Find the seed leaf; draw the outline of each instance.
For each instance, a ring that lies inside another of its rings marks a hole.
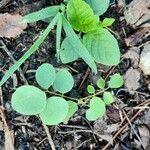
[[[95,89],[92,85],[88,85],[87,88],[88,93],[90,94],[94,94],[95,93]]]
[[[91,7],[96,15],[100,15],[99,16],[106,12],[107,8],[108,10],[110,0],[85,0]]]
[[[112,88],[117,88],[121,87],[124,83],[123,78],[120,74],[117,73],[112,76],[111,77],[109,82],[108,83],[109,87]]]
[[[109,92],[104,92],[103,97],[104,103],[107,105],[109,105],[113,103],[114,101],[114,99],[111,93]]]
[[[63,122],[67,115],[68,111],[68,105],[67,101],[63,98],[55,96],[51,97],[47,100],[47,102],[46,107],[45,108],[39,115],[43,123],[47,125],[57,125],[62,122]]]
[[[42,64],[36,71],[36,80],[40,86],[44,89],[47,89],[54,83],[56,76],[55,68],[50,64],[46,63]]]
[[[93,97],[90,101],[90,107],[86,112],[86,118],[90,121],[94,121],[99,118],[103,116],[104,115],[106,110],[105,105],[105,103],[98,97]]]
[[[94,15],[93,11],[87,3],[82,0],[70,0],[67,6],[67,17],[69,21],[75,30],[80,31],[85,33],[92,30],[97,28],[98,26],[99,21],[99,17],[95,15]]]
[[[55,90],[61,93],[66,93],[70,91],[73,87],[74,83],[74,80],[72,76],[68,70],[64,69],[63,69],[59,71],[58,71],[56,75],[56,78],[54,82],[53,86]]]
[[[119,63],[120,59],[120,52],[117,41],[114,37],[108,30],[104,29],[100,29],[98,30],[92,31],[83,36],[83,42],[89,52],[93,57],[96,62],[99,63],[106,65],[112,66],[113,65],[117,65]]]
[[[24,115],[34,115],[38,114],[42,112],[46,105],[46,96],[44,92],[37,88],[33,86],[27,85],[23,86],[22,86],[16,89],[17,90],[13,93],[11,101],[13,109],[18,112]]]
[[[64,121],[63,122],[67,123],[69,120],[74,114],[78,109],[78,107],[77,103],[76,103],[72,101],[67,101],[68,103],[69,108],[68,113]]]

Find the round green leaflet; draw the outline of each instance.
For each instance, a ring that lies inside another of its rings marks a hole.
[[[74,82],[73,78],[69,71],[66,69],[61,69],[61,70],[57,72],[55,81],[54,82],[53,86],[55,90],[61,93],[66,93],[68,92],[73,88]]]
[[[105,88],[105,80],[101,78],[97,81],[97,84],[98,88],[103,89]]]
[[[37,70],[36,73],[36,80],[40,86],[44,89],[47,89],[53,84],[56,77],[56,74],[55,69],[51,64],[46,63],[42,64]]]
[[[94,86],[90,85],[88,85],[87,88],[88,93],[90,94],[94,94],[95,93],[95,89]]]
[[[108,83],[109,87],[112,88],[118,88],[122,86],[124,82],[123,79],[123,78],[120,74],[116,73],[117,74],[112,75],[109,82]]]
[[[39,115],[43,123],[47,125],[58,125],[59,123],[63,122],[66,117],[68,113],[68,107],[69,109],[67,101],[63,98],[55,96],[52,96],[54,97],[50,97],[47,101],[47,104],[45,108]]]
[[[90,107],[86,112],[86,118],[90,121],[94,121],[99,118],[103,116],[104,115],[106,111],[105,104],[99,97],[93,97],[90,101]]]
[[[38,114],[42,112],[46,105],[46,96],[44,92],[37,88],[33,86],[27,85],[23,86],[22,86],[16,89],[17,90],[13,93],[11,101],[12,105],[12,108],[16,111],[24,115],[34,115]]]
[[[110,105],[114,102],[114,98],[112,94],[109,92],[104,92],[103,97],[104,102],[106,105]]]

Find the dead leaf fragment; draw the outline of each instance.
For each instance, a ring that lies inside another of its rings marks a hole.
[[[12,15],[11,15],[7,13],[3,14],[0,14],[0,37],[13,38],[17,37],[19,35],[23,32],[24,28],[25,30],[27,26],[27,24],[21,24],[20,25],[19,20],[21,20],[22,16],[18,15],[20,14]]]
[[[150,9],[149,11],[150,1],[148,0],[133,0],[127,7],[127,8],[124,13],[125,17],[126,20],[128,24],[133,25],[135,27],[140,25],[144,23],[149,21],[150,17]],[[150,26],[149,22],[147,25],[148,26]]]
[[[138,89],[140,85],[139,82],[140,77],[140,73],[137,69],[133,69],[132,67],[128,69],[124,77],[125,81],[125,85],[129,91],[132,90],[130,91]]]

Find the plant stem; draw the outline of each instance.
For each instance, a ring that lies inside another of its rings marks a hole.
[[[45,130],[48,140],[52,150],[56,150],[55,146],[50,133],[48,128],[44,123],[43,126]]]

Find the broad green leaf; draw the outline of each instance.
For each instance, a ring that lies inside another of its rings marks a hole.
[[[103,100],[106,105],[109,105],[113,103],[114,102],[114,98],[110,92],[104,92],[103,96]]]
[[[87,88],[88,93],[93,94],[95,93],[95,89],[92,85],[88,85]]]
[[[90,107],[86,112],[86,118],[90,121],[94,121],[99,118],[103,116],[104,115],[106,111],[105,104],[99,97],[93,97],[90,101]]]
[[[86,48],[81,42],[79,38],[76,34],[72,28],[70,24],[66,19],[67,18],[63,17],[63,27],[67,36],[69,39],[70,43],[75,51],[78,55],[81,58],[86,62],[95,74],[97,73],[97,68],[95,63],[94,60],[90,54],[87,50]]]
[[[72,76],[68,70],[66,69],[61,69],[61,70],[57,72],[55,82],[54,80],[53,88],[57,91],[61,93],[66,93],[70,91],[73,87],[74,83],[74,80]]]
[[[67,101],[68,103],[69,108],[68,113],[64,121],[62,122],[67,123],[68,122],[70,118],[71,118],[78,109],[78,107],[77,103],[76,103],[72,101]]]
[[[34,53],[40,46],[48,35],[49,33],[53,28],[57,22],[57,20],[60,14],[57,14],[55,17],[44,31],[38,38],[30,48],[17,62],[11,67],[10,68],[5,74],[1,81],[0,82],[0,86],[2,86],[17,69],[19,69],[20,66]]]
[[[65,64],[65,63],[69,63],[74,61],[78,59],[78,54],[77,54],[75,49],[73,48],[76,48],[72,46],[70,42],[69,37],[68,37],[64,39],[61,46],[60,56],[61,62]]]
[[[38,114],[42,112],[46,105],[46,96],[44,92],[37,88],[33,86],[27,85],[23,86],[22,86],[16,89],[16,90],[13,94],[11,100],[12,108],[19,113],[25,115],[34,115]]]
[[[109,6],[110,0],[85,0],[91,7],[96,15],[100,16],[101,15],[106,12]]]
[[[63,122],[66,117],[68,112],[68,107],[69,109],[67,101],[63,98],[55,96],[52,97],[50,97],[47,101],[46,107],[45,108],[39,115],[43,123],[47,125],[57,125],[62,122]]]
[[[39,85],[44,89],[48,89],[54,82],[56,77],[56,73],[55,69],[51,64],[45,63],[41,65],[36,71],[36,80]]]
[[[113,18],[106,18],[100,23],[100,27],[106,27],[110,26],[114,23],[115,19]]]
[[[100,29],[98,30],[92,31],[83,36],[83,43],[86,47],[89,52],[93,57],[96,62],[99,63],[106,65],[110,65],[110,66],[119,64],[120,59],[120,52],[119,47],[117,41],[114,37],[108,30],[104,29]]]
[[[57,54],[56,52],[57,57],[57,61],[59,61],[59,56],[61,44],[60,45],[61,41],[61,37],[62,27],[62,15],[60,15],[57,23],[56,36],[56,50]]]
[[[113,75],[112,75],[109,82],[108,83],[109,87],[112,88],[117,88],[121,87],[124,83],[123,77],[119,74],[117,73]]]
[[[67,17],[70,23],[75,30],[80,31],[85,33],[92,30],[97,28],[98,26],[99,21],[99,17],[95,15],[94,15],[93,11],[87,3],[82,0],[70,0],[67,6]]]
[[[35,12],[29,14],[23,17],[23,20],[22,18],[21,23],[31,23],[36,22],[40,20],[41,20],[54,16],[59,12],[60,6],[51,6],[46,8],[45,8]]]
[[[102,91],[105,87],[105,80],[101,78],[97,81],[97,84],[98,88],[102,89]]]

